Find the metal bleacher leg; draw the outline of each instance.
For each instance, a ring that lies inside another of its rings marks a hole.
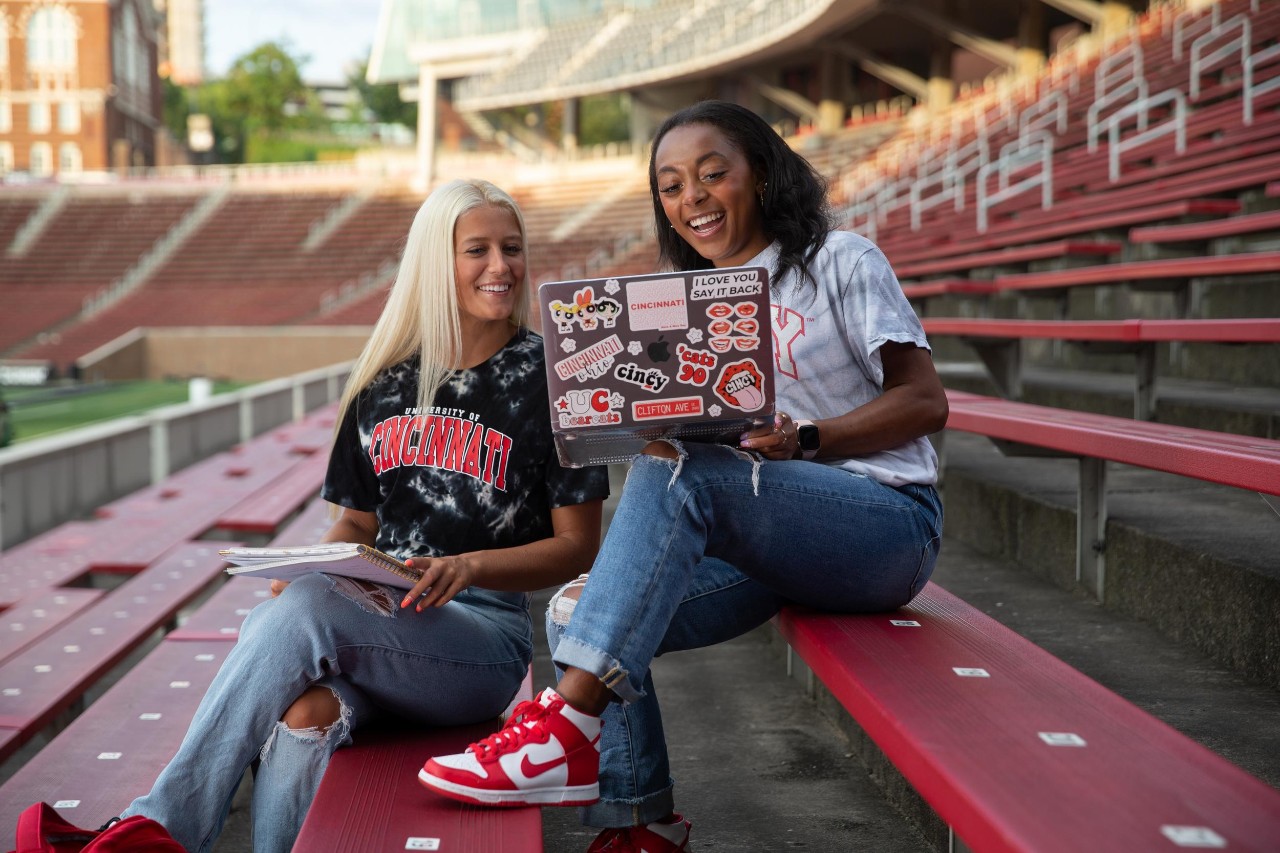
[[[1083,456],[1079,460],[1079,482],[1077,516],[1076,570],[1077,582],[1093,592],[1099,602],[1104,602],[1105,582],[1105,532],[1107,517],[1106,492],[1106,460]]]
[[[993,342],[969,339],[969,343],[974,347],[987,369],[989,375],[1001,395],[1007,399],[1020,400],[1022,396],[1021,341],[1013,340]]]
[[[1137,420],[1150,421],[1155,420],[1156,410],[1156,350],[1154,342],[1138,347],[1135,353],[1135,364],[1136,378],[1134,418]]]

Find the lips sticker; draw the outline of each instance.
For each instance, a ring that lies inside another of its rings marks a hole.
[[[714,391],[717,397],[733,408],[748,412],[757,410],[765,403],[764,378],[754,361],[750,359],[744,359],[724,366],[714,386]]]
[[[714,319],[723,319],[729,317],[734,311],[733,307],[724,302],[717,302],[710,305],[706,310],[707,315]]]
[[[707,342],[713,351],[720,353],[728,352],[733,347],[732,339],[728,337],[713,337]]]
[[[709,332],[714,336],[726,336],[731,333],[733,326],[731,322],[725,318],[721,320],[715,320],[710,323],[708,327]]]
[[[756,319],[747,318],[738,320],[733,324],[735,331],[742,335],[751,336],[757,335],[759,328],[759,323]]]
[[[740,302],[733,308],[740,317],[752,317],[756,314],[758,306],[753,302]]]

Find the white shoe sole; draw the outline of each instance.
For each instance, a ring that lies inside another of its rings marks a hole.
[[[428,788],[437,792],[465,802],[481,805],[517,807],[522,806],[583,806],[593,804],[599,800],[599,783],[584,786],[564,787],[542,790],[534,789],[510,791],[495,791],[475,788],[441,779],[428,773],[424,769],[419,772],[418,777],[421,783]]]

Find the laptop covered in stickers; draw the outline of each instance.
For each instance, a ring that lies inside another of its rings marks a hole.
[[[546,357],[552,428],[561,464],[568,467],[629,461],[649,442],[661,438],[736,444],[743,431],[772,421],[775,409],[768,273],[763,267],[743,267],[543,283],[537,290]]]

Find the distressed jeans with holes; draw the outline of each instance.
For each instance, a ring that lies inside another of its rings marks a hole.
[[[564,606],[557,594],[548,611],[548,635],[557,667],[574,666],[599,676],[622,701],[605,711],[601,745],[601,801],[582,810],[584,824],[602,827],[640,825],[664,816],[673,810],[673,794],[660,711],[649,672],[650,660],[663,653],[704,647],[736,637],[764,623],[788,602],[839,612],[887,612],[908,603],[929,580],[937,556],[942,524],[941,502],[932,486],[910,485],[894,488],[837,468],[809,462],[758,462],[738,451],[715,445],[688,444],[677,461],[641,454],[633,464],[603,545],[565,627]],[[733,748],[733,730],[725,730],[726,748]]]
[[[206,853],[219,834],[245,769],[258,759],[252,803],[255,852],[289,852],[332,753],[351,741],[351,732],[384,712],[423,726],[448,726],[478,722],[498,715],[514,696],[528,668],[532,650],[530,621],[522,597],[468,590],[446,606],[421,613],[397,608],[385,608],[368,596],[356,596],[328,575],[314,574],[291,583],[279,597],[262,602],[246,618],[238,640],[203,699],[178,752],[161,773],[150,793],[134,801],[122,815],[142,814],[161,823],[191,853]],[[341,717],[325,730],[290,730],[280,719],[294,700],[313,684],[330,688],[340,700]]]

